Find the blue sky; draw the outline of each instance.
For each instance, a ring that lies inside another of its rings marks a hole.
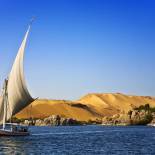
[[[36,16],[36,21],[33,23],[25,54],[25,74],[28,87],[33,97],[56,99],[76,99],[88,93],[103,93],[118,92],[139,95],[148,95],[155,96],[155,70],[154,72],[155,61],[155,2],[150,0],[0,0],[0,69],[0,87],[4,79],[9,72],[30,20],[32,16]]]

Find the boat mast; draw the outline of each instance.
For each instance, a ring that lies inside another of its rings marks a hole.
[[[5,125],[7,118],[7,110],[8,96],[7,89],[8,79],[5,79],[3,87],[3,98],[4,110],[3,123],[3,129],[5,129]]]

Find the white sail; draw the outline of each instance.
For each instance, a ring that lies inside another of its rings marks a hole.
[[[29,34],[30,26],[29,27],[27,31],[20,47],[15,60],[8,78],[8,85],[7,89],[8,95],[8,102],[7,115],[7,119],[11,118],[11,116],[16,114],[17,113],[32,102],[33,100],[33,99],[29,93],[27,89],[24,77],[23,64],[24,52],[28,35]],[[2,123],[2,118],[3,112],[2,113],[3,109],[2,108],[3,101],[1,98],[0,103],[0,113],[1,111],[0,116],[0,123]]]

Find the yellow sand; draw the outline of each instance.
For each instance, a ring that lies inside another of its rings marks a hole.
[[[109,116],[122,112],[127,112],[131,109],[138,106],[146,104],[151,104],[149,105],[155,107],[155,99],[151,97],[139,96],[131,96],[118,93],[114,94],[99,94],[95,93],[97,94],[89,94],[83,97],[79,100],[75,101],[55,100],[51,100],[41,99],[35,101],[30,105],[17,114],[16,115],[17,118],[30,118],[28,117],[41,118],[47,117],[50,115],[55,115],[57,114],[66,117],[72,118],[83,121],[87,121],[91,119],[101,118],[104,116]]]

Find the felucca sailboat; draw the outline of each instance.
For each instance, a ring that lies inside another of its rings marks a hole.
[[[28,105],[34,101],[27,89],[24,77],[24,73],[23,62],[25,48],[27,40],[31,25],[29,25],[28,29],[25,35],[14,62],[10,73],[6,79],[5,78],[1,96],[0,97],[0,123],[2,126],[2,128],[0,130],[0,136],[14,136],[19,135],[17,136],[24,135],[29,135],[28,127],[27,126],[23,126],[13,123],[5,123],[9,120],[11,120],[11,117],[17,113]]]

